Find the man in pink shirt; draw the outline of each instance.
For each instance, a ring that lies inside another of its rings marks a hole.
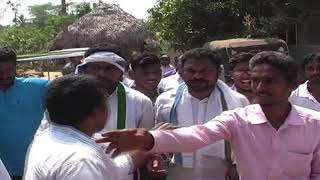
[[[109,150],[114,149],[116,153],[133,149],[140,149],[151,150],[151,152],[186,152],[193,151],[222,139],[228,140],[232,147],[237,164],[237,168],[240,179],[245,180],[313,180],[320,179],[320,113],[290,104],[288,100],[289,95],[296,85],[297,71],[297,67],[294,61],[290,56],[277,52],[260,52],[250,60],[251,84],[255,97],[256,104],[223,113],[217,117],[205,124],[171,130],[148,131],[143,129],[125,130],[106,133],[101,141],[106,141],[111,142]]]

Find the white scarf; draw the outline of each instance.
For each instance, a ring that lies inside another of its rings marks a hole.
[[[126,62],[123,58],[112,52],[97,52],[93,54],[85,58],[84,58],[82,63],[76,66],[75,74],[79,74],[82,67],[88,64],[88,63],[97,62],[105,62],[111,64],[115,66],[123,72],[125,71],[124,66],[126,63]]]

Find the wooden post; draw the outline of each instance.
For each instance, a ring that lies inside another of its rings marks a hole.
[[[66,0],[61,0],[61,7],[62,7],[61,11],[61,15],[67,15],[67,7]]]

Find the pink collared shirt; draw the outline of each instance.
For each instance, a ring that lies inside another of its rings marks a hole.
[[[320,179],[320,113],[301,107],[293,106],[285,122],[278,130],[274,129],[268,121],[259,105],[251,105],[246,107],[225,112],[207,123],[203,125],[199,125],[178,129],[171,131],[160,130],[151,132],[154,137],[155,141],[153,152],[190,152],[223,139],[228,140],[231,144],[236,159],[238,171],[241,180],[313,180]]]

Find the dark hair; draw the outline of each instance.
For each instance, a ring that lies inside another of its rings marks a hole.
[[[159,65],[160,67],[160,60],[157,56],[157,55],[151,53],[145,52],[139,55],[136,55],[132,60],[130,64],[131,64],[131,66],[132,70],[136,70],[136,68],[141,67],[143,68],[149,65]]]
[[[0,63],[3,62],[12,62],[16,63],[17,61],[17,56],[15,50],[11,48],[7,47],[2,47],[4,48],[0,48]]]
[[[229,59],[229,61],[228,66],[230,70],[232,70],[240,63],[245,62],[249,62],[250,60],[256,53],[248,52],[241,52],[237,54],[236,54]]]
[[[51,82],[48,89],[46,100],[46,105],[52,122],[63,125],[67,125],[71,126],[76,127],[92,114],[96,108],[101,107],[105,101],[105,89],[102,82],[95,78],[91,76],[83,75],[68,75],[57,79]]]
[[[184,53],[181,59],[182,66],[184,66],[185,62],[189,59],[201,59],[206,58],[208,59],[218,67],[216,68],[220,68],[220,67],[222,63],[222,59],[219,54],[215,51],[205,48],[197,48],[190,50]]]
[[[320,53],[309,53],[311,54],[307,54],[306,57],[305,55],[302,63],[302,68],[305,69],[305,68],[310,62],[315,61],[319,61],[320,63]]]
[[[288,81],[293,81],[297,80],[298,72],[298,68],[297,64],[291,56],[285,54],[285,53],[273,51],[264,51],[257,54],[253,57],[251,59],[249,65],[250,69],[254,68],[256,65],[267,64],[280,70],[284,73]]]

